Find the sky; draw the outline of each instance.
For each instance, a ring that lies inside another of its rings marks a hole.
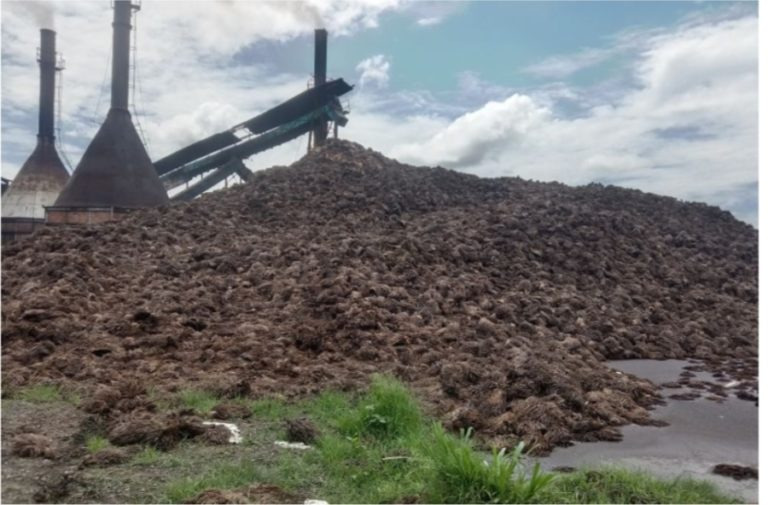
[[[131,107],[152,159],[158,159],[205,136],[225,130],[305,90],[312,80],[313,29],[324,26],[329,32],[328,74],[356,86],[342,101],[349,110],[349,123],[338,135],[410,164],[445,167],[486,177],[510,176],[580,185],[596,181],[719,206],[757,227],[758,177],[758,12],[757,2],[547,2],[405,2],[401,0],[349,0],[292,2],[143,0],[136,18],[136,74]],[[34,147],[37,124],[38,74],[36,55],[41,27],[56,29],[58,49],[64,58],[60,131],[61,150],[74,168],[108,109],[112,13],[109,0],[18,1],[2,1],[2,177],[12,178]],[[307,140],[303,137],[251,158],[245,163],[254,170],[292,163],[306,152]]]

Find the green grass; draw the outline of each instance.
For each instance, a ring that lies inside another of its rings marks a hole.
[[[265,482],[272,476],[265,468],[252,461],[245,460],[235,464],[230,463],[224,464],[217,464],[209,469],[202,477],[190,477],[176,481],[168,486],[165,495],[169,503],[181,503],[207,489],[229,489],[236,488],[256,482]]]
[[[290,416],[294,410],[291,405],[287,404],[285,401],[274,398],[264,398],[255,400],[240,400],[250,408],[254,416],[261,419],[275,422],[286,418]]]
[[[215,395],[209,392],[200,390],[183,390],[178,395],[178,401],[181,406],[191,409],[202,415],[209,413],[220,401]]]
[[[170,502],[183,502],[208,488],[231,489],[254,483],[275,484],[295,495],[345,503],[380,503],[412,501],[431,503],[730,503],[734,500],[717,493],[711,485],[687,480],[666,482],[634,472],[619,470],[603,470],[556,476],[542,472],[537,464],[529,466],[521,444],[508,453],[502,450],[490,454],[479,451],[468,430],[459,436],[449,433],[424,414],[419,402],[405,386],[390,377],[375,376],[367,391],[357,396],[330,391],[294,404],[277,399],[241,400],[251,407],[255,418],[264,424],[256,438],[243,448],[250,455],[239,462],[213,462],[193,475],[173,482],[166,488],[165,497]],[[311,451],[275,450],[271,443],[281,436],[282,422],[297,416],[308,417],[315,425],[320,435]],[[186,392],[186,405],[201,411],[212,408],[212,397]],[[133,459],[135,464],[156,464],[160,454],[146,451]]]
[[[342,434],[355,437],[369,437],[381,441],[393,440],[417,436],[424,430],[425,420],[418,403],[405,386],[391,378],[379,376],[374,378],[368,392],[349,414],[340,418],[339,427]]]
[[[150,446],[146,446],[139,452],[134,455],[131,461],[131,464],[139,466],[154,466],[166,468],[178,467],[183,466],[183,461],[177,456],[164,452]]]
[[[522,456],[518,453],[514,463],[505,453],[497,453],[493,465],[486,466],[480,453],[475,451],[468,436],[460,439],[437,427],[425,416],[417,399],[399,382],[389,377],[375,376],[365,394],[356,397],[334,392],[324,393],[312,399],[293,405],[273,399],[264,399],[250,402],[255,416],[274,423],[299,414],[311,418],[321,434],[312,451],[281,451],[276,460],[268,464],[242,463],[234,473],[229,466],[215,466],[202,475],[172,483],[165,494],[173,502],[188,500],[204,489],[238,487],[257,481],[275,484],[300,495],[319,497],[332,502],[361,503],[401,502],[407,499],[437,497],[444,501],[455,501],[463,497],[476,496],[485,501],[513,496],[525,496],[525,488],[533,495],[542,487],[524,488],[528,480],[521,474],[505,488],[504,480],[512,477]],[[451,479],[451,470],[433,459],[457,452],[472,460],[471,476],[459,477],[459,483]],[[472,479],[473,495],[467,494],[461,485]],[[497,487],[484,494],[479,488],[486,485]],[[441,452],[434,452],[440,442]]]
[[[430,465],[429,478],[426,490],[427,501],[434,503],[529,503],[553,480],[554,476],[542,473],[537,462],[531,473],[528,477],[522,467],[524,445],[521,443],[508,455],[504,449],[494,450],[489,461],[472,447],[470,430],[465,431],[460,438],[448,435],[440,424],[433,425],[431,441],[424,446]]]
[[[85,445],[89,452],[94,453],[106,448],[110,446],[110,442],[105,438],[101,436],[96,435],[92,435],[86,438]]]
[[[740,501],[719,492],[713,484],[686,478],[681,478],[666,480],[656,478],[646,473],[618,468],[599,468],[597,469],[586,469],[557,477],[550,487],[544,490],[540,498],[543,502],[562,503],[594,503],[599,504],[622,503],[739,503]]]
[[[47,384],[38,384],[21,388],[11,396],[16,399],[23,400],[35,403],[66,402],[77,405],[80,400],[77,394],[62,391],[58,386]]]
[[[153,447],[145,447],[132,458],[132,464],[144,466],[152,465],[158,462],[160,455],[160,451]]]

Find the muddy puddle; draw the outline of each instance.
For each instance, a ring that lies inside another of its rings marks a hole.
[[[696,389],[684,387],[663,388],[662,393],[668,403],[653,410],[653,417],[670,424],[664,427],[651,427],[628,425],[622,429],[623,438],[621,442],[578,443],[571,447],[557,449],[549,456],[540,459],[542,466],[549,469],[561,466],[577,467],[609,464],[643,470],[664,478],[687,476],[712,482],[726,492],[752,503],[758,501],[758,480],[737,481],[710,473],[714,466],[723,462],[758,468],[758,409],[755,402],[737,398],[735,388],[726,388],[723,398],[713,401],[704,394],[693,400],[675,400],[668,397],[688,393],[697,393]],[[650,380],[660,385],[675,382],[683,375],[693,382],[714,382],[719,379],[706,371],[690,371],[691,363],[683,360],[629,360],[607,362],[609,366],[623,373],[630,373]]]

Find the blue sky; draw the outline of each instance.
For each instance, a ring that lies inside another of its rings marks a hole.
[[[193,141],[229,127],[305,89],[312,76],[312,30],[320,25],[329,28],[329,76],[343,77],[357,87],[349,97],[350,122],[342,135],[409,163],[444,166],[483,176],[517,175],[538,180],[555,180],[574,185],[600,181],[718,205],[757,225],[757,3],[751,2],[404,2],[397,0],[360,0],[292,2],[179,2],[145,0],[138,16],[138,89],[134,116],[145,132],[151,157],[158,158]],[[59,48],[67,59],[61,127],[64,151],[75,165],[106,112],[109,88],[102,87],[109,60],[111,11],[108,1],[4,1],[2,16],[2,171],[11,178],[33,147],[36,127],[37,70],[34,58],[41,25],[57,29]],[[248,160],[251,169],[292,162],[304,152],[306,140],[298,140]]]
[[[571,53],[581,48],[611,46],[616,36],[630,30],[648,30],[675,26],[689,15],[708,12],[714,13],[736,7],[745,13],[757,13],[757,3],[738,4],[652,1],[636,2],[562,2],[528,1],[524,2],[457,2],[449,4],[422,2],[422,13],[385,12],[380,16],[377,29],[360,31],[352,36],[338,36],[332,39],[332,55],[329,62],[329,73],[338,76],[355,76],[355,65],[372,54],[383,54],[397,66],[397,72],[391,72],[389,83],[392,89],[426,89],[438,94],[454,91],[462,73],[472,72],[496,84],[523,88],[545,82],[548,78],[525,72],[526,68],[555,55]],[[244,49],[234,56],[239,61],[264,62],[270,69],[294,73],[311,72],[313,39],[310,33],[287,41],[264,41]],[[570,82],[581,85],[599,82],[618,70],[621,62],[613,60],[568,77]],[[420,26],[419,19],[430,19],[430,9],[425,5],[435,5],[439,15],[445,10],[445,18],[433,25]]]

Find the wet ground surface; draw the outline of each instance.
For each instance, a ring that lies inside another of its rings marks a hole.
[[[716,401],[708,400],[704,395],[689,401],[669,399],[669,396],[689,392],[686,388],[663,388],[662,393],[668,403],[653,410],[653,418],[667,422],[669,426],[655,427],[631,425],[622,428],[623,441],[617,442],[578,443],[571,447],[557,449],[548,457],[540,459],[542,466],[549,469],[561,466],[578,467],[592,465],[614,464],[647,471],[664,478],[688,476],[713,482],[723,490],[750,503],[756,503],[758,499],[758,480],[739,481],[712,474],[713,467],[724,462],[758,468],[758,409],[753,401],[746,401],[735,396],[737,389],[732,386],[724,388],[727,396]],[[607,362],[609,366],[624,373],[630,373],[661,384],[677,381],[681,374],[695,374],[688,378],[694,382],[725,382],[726,378],[717,378],[707,371],[690,372],[691,363],[683,360],[630,360]]]

